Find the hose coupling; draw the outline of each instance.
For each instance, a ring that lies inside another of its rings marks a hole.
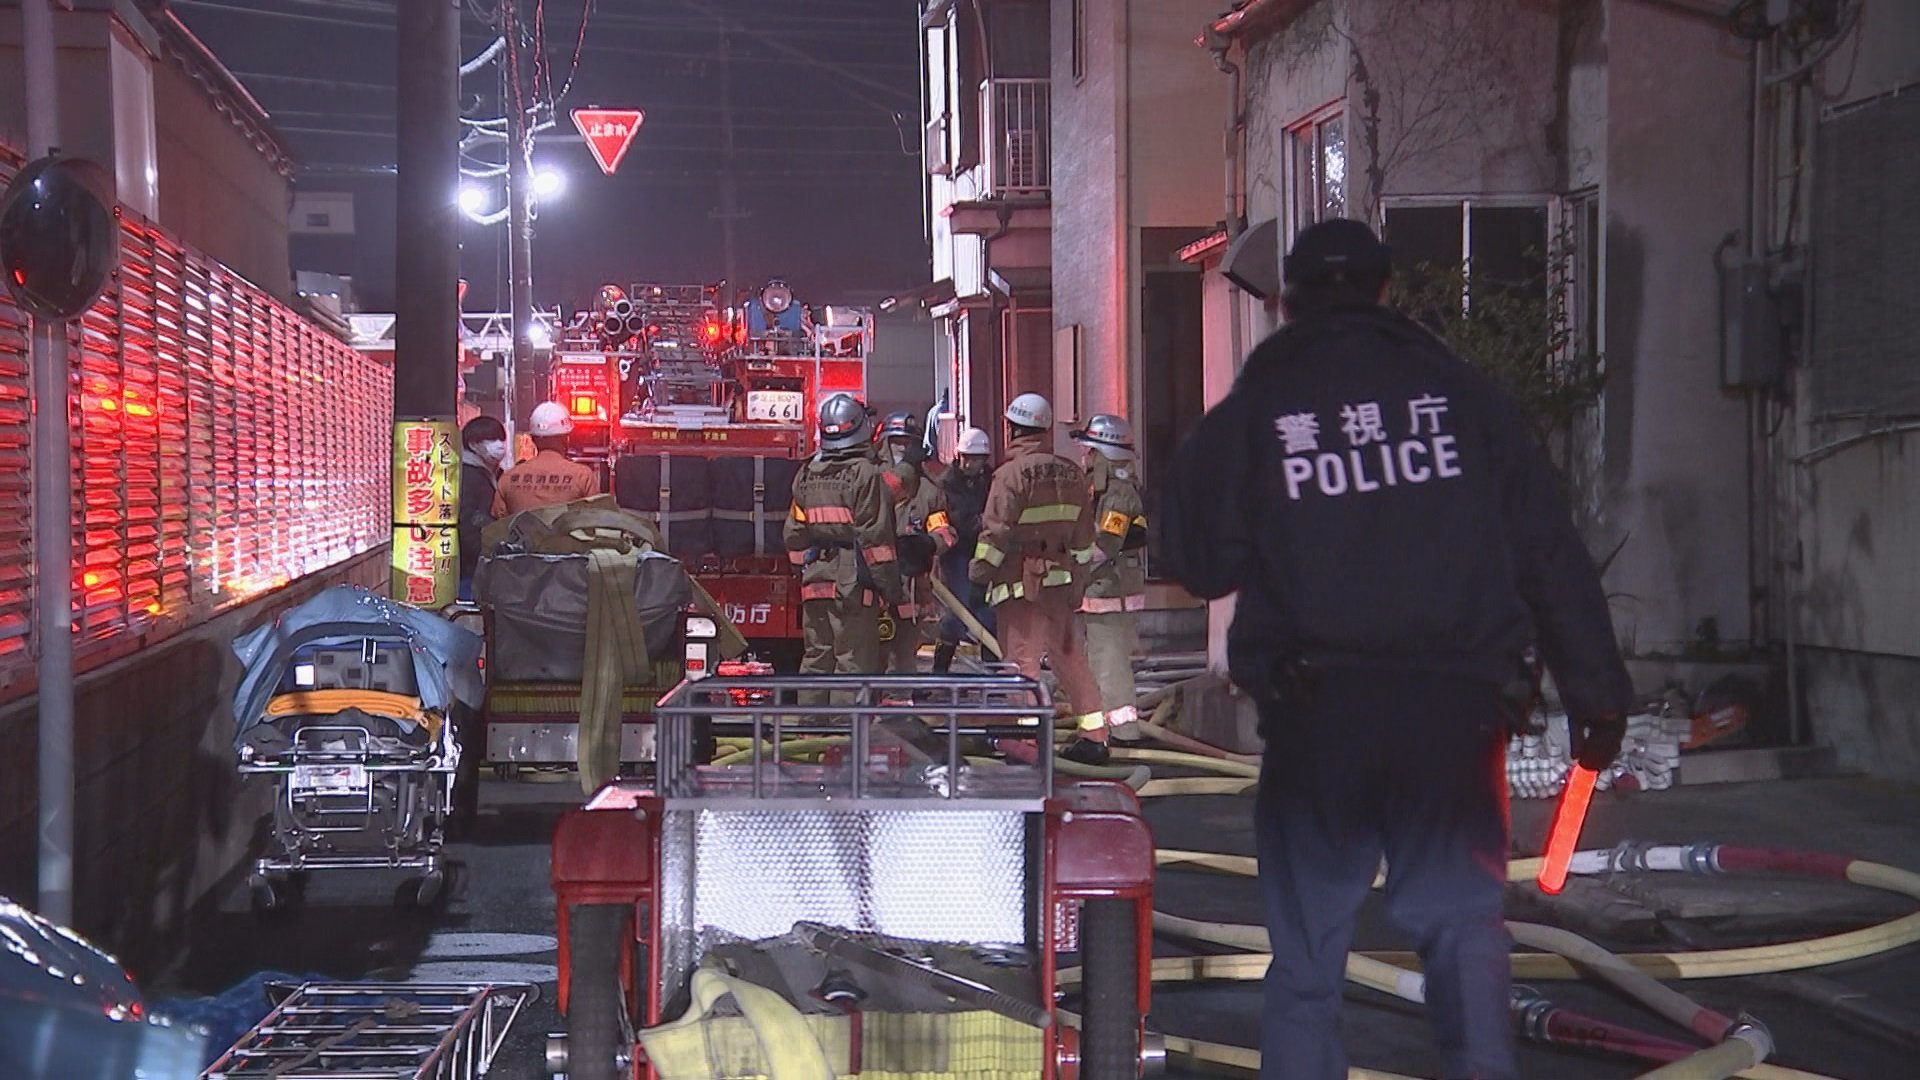
[[[1728,1032],[1727,1040],[1738,1039],[1746,1042],[1753,1047],[1755,1066],[1765,1061],[1774,1053],[1775,1043],[1770,1031],[1762,1022],[1750,1014],[1742,1012],[1733,1028]]]
[[[1651,844],[1628,840],[1623,841],[1609,852],[1607,871],[1611,873],[1632,873],[1643,872],[1648,869],[1647,852]]]
[[[1555,1010],[1554,1004],[1533,987],[1515,984],[1510,991],[1510,1008],[1516,1028],[1521,1035],[1536,1042],[1547,1042],[1547,1020]]]
[[[1718,860],[1719,844],[1707,842],[1696,842],[1685,847],[1685,864],[1690,872],[1696,874],[1716,874],[1722,872]]]

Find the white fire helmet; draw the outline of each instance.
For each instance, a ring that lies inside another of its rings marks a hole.
[[[556,402],[545,402],[535,407],[530,417],[529,434],[535,438],[563,436],[572,433],[573,423],[570,415],[564,406]]]
[[[968,427],[958,439],[957,452],[962,455],[974,455],[985,456],[991,454],[990,440],[986,432],[976,427]]]
[[[1015,396],[1006,408],[1004,415],[1007,420],[1024,427],[1038,429],[1050,429],[1053,425],[1053,409],[1048,400],[1040,394],[1028,392]]]

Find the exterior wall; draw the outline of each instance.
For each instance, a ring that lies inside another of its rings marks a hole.
[[[1208,52],[1194,45],[1195,27],[1218,13],[1219,0],[1128,0],[1125,120],[1128,129],[1126,175],[1130,222],[1134,228],[1193,227],[1200,231],[1220,222],[1224,213],[1222,125],[1225,119],[1228,78],[1214,67]]]
[[[867,375],[869,404],[884,414],[895,410],[910,410],[923,417],[935,400],[935,324],[921,312],[897,310],[889,313],[876,313],[875,350],[869,362]]]
[[[79,679],[75,689],[75,927],[145,971],[163,951],[160,940],[183,931],[190,908],[249,857],[257,823],[270,811],[272,787],[264,782],[241,780],[233,761],[231,700],[240,673],[230,643],[246,631],[329,585],[348,582],[385,590],[387,552],[379,548]],[[28,903],[35,894],[37,819],[36,741],[37,699],[29,697],[0,708],[0,739],[9,749],[0,759],[0,893]]]
[[[1342,0],[1322,0],[1304,10],[1281,31],[1252,42],[1239,62],[1243,69],[1246,128],[1243,153],[1245,212],[1250,227],[1267,220],[1280,220],[1277,241],[1282,256],[1293,238],[1286,209],[1286,126],[1348,96],[1351,57],[1348,39],[1336,31],[1336,19],[1344,18]],[[1263,319],[1262,333],[1273,330],[1273,319]]]
[[[1079,396],[1078,408],[1056,408],[1061,423],[1082,419],[1095,412],[1125,410],[1129,396],[1126,361],[1135,301],[1128,287],[1130,239],[1125,203],[1126,182],[1123,157],[1128,151],[1122,92],[1127,85],[1129,0],[1084,0],[1085,26],[1084,76],[1076,81],[1072,68],[1071,0],[1054,0],[1052,7],[1052,176],[1055,189],[1069,195],[1056,201],[1052,217],[1053,326],[1080,326],[1081,362],[1077,382],[1070,355],[1055,355],[1054,383],[1062,399]]]
[[[1605,340],[1608,376],[1603,408],[1606,536],[1628,538],[1609,576],[1609,591],[1631,598],[1615,606],[1616,627],[1633,651],[1674,651],[1707,618],[1715,619],[1722,640],[1745,641],[1749,628],[1746,402],[1720,389],[1718,283],[1714,261],[1724,239],[1745,227],[1748,86],[1751,81],[1747,51],[1718,27],[1646,4],[1618,1],[1608,5],[1605,294]]]
[[[292,295],[288,219],[291,197],[289,185],[226,117],[212,108],[201,89],[174,63],[158,63],[153,71],[160,172],[160,222],[280,300]]]
[[[1455,0],[1438,4],[1422,0],[1348,0],[1345,17],[1351,44],[1347,134],[1349,216],[1374,216],[1378,197],[1436,194],[1535,194],[1557,190],[1555,160],[1542,137],[1555,111],[1554,54],[1558,25],[1553,4],[1514,4],[1509,0]]]
[[[292,297],[288,244],[289,184],[175,61],[163,57],[155,29],[131,9],[101,3],[78,12],[56,12],[61,151],[97,161],[114,173],[120,201],[217,259],[280,300]],[[0,143],[25,147],[24,85],[19,44],[18,7],[0,10]]]
[[[1888,434],[1797,465],[1791,459],[1864,431],[1873,421],[1819,423],[1801,414],[1777,443],[1778,562],[1792,568],[1781,585],[1800,648],[1797,657],[1807,724],[1814,740],[1834,746],[1842,764],[1881,776],[1920,780],[1920,653],[1920,558],[1920,513],[1913,494],[1920,491],[1920,433]],[[1856,39],[1845,43],[1821,75],[1820,99],[1827,108],[1842,109],[1920,83],[1920,6],[1882,0],[1868,0]],[[1817,232],[1810,237],[1814,276],[1831,272],[1835,262],[1851,262]],[[1776,173],[1784,169],[1792,148],[1790,131],[1776,145]],[[1810,401],[1806,366],[1801,367],[1795,401]],[[1894,309],[1885,314],[1896,328],[1908,324],[1911,312]],[[1801,222],[1813,220],[1805,203],[1794,217]],[[1774,212],[1781,223],[1789,208],[1783,200]],[[1815,309],[1812,333],[1821,334],[1819,312]]]

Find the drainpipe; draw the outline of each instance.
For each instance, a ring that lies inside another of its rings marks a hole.
[[[1215,67],[1229,76],[1228,98],[1223,127],[1224,149],[1224,225],[1229,250],[1244,229],[1240,202],[1241,141],[1245,126],[1240,68],[1228,57],[1233,40],[1211,26],[1200,42],[1210,51]],[[1216,671],[1224,671],[1227,665],[1226,639],[1236,600],[1230,597],[1208,604],[1208,665]],[[1237,287],[1229,279],[1227,313],[1230,363],[1236,371],[1243,360],[1244,344]]]
[[[994,269],[991,254],[993,243],[1010,232],[1013,208],[1002,201],[996,208],[997,225],[993,232],[982,235],[982,275],[990,301],[990,316],[999,346],[997,359],[1001,376],[1001,400],[994,410],[996,415],[1010,397],[1009,388],[1005,385],[1010,351],[1016,336],[1008,333],[1002,318],[1002,300],[990,281]],[[1001,425],[979,425],[991,432],[1003,432]],[[1007,300],[1010,308],[1012,299],[1009,294]]]

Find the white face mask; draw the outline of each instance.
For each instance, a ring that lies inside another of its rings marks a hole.
[[[500,463],[506,456],[508,445],[505,440],[484,440],[477,445],[478,453],[484,460],[494,463]]]
[[[894,464],[903,464],[908,460],[909,449],[906,445],[890,442],[888,448],[889,460]]]

